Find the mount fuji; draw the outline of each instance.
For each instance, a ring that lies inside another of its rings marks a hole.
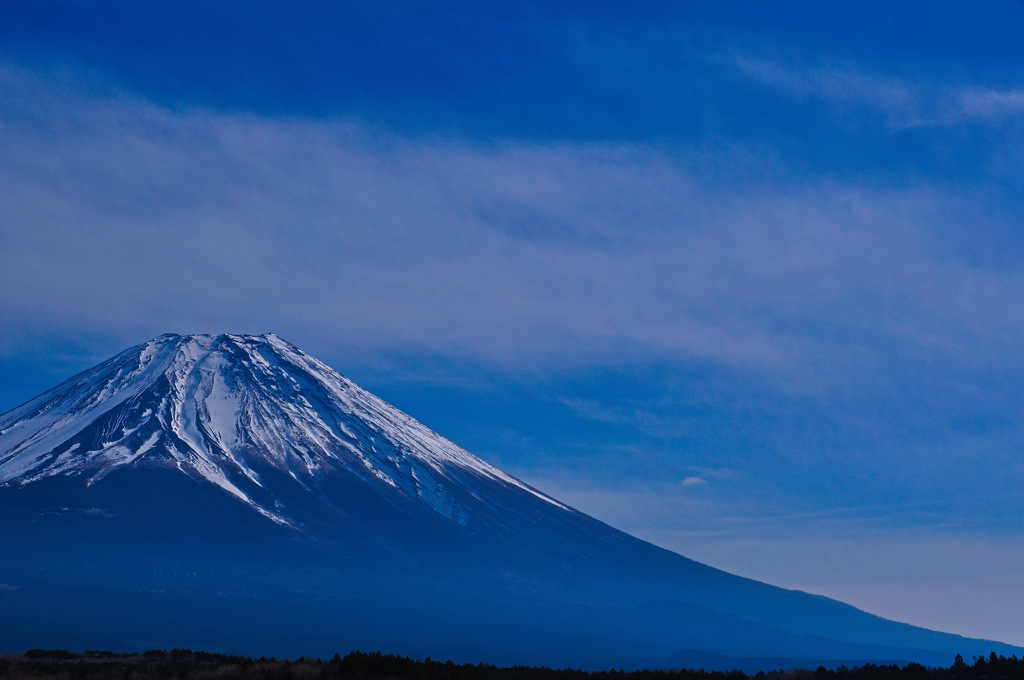
[[[474,661],[595,668],[692,666],[752,670],[798,665],[910,661],[947,666],[956,654],[1023,653],[1024,649],[940,633],[882,619],[839,602],[738,577],[644,542],[579,512],[467,452],[275,335],[223,335],[165,335],[124,351],[0,417],[0,653],[42,647],[136,650],[160,647],[188,647],[253,655],[326,656],[356,648]]]

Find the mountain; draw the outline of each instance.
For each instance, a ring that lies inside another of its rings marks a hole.
[[[796,665],[907,661],[948,665],[956,654],[1023,653],[1020,648],[935,632],[885,620],[833,600],[737,577],[634,538],[565,505],[465,451],[275,335],[165,335],[127,350],[0,417],[0,653],[35,647],[134,649],[185,647],[258,655],[326,655],[358,648],[472,661],[589,667],[697,666],[753,669],[765,659]]]

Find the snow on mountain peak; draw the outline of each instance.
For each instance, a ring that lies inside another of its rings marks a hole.
[[[456,523],[467,523],[472,510],[457,499],[475,498],[474,480],[488,480],[510,486],[564,509],[562,505],[476,457],[361,388],[326,365],[275,335],[165,335],[129,349],[82,373],[0,417],[0,485],[24,485],[59,475],[81,478],[90,486],[116,470],[137,466],[167,467],[216,485],[278,523],[291,524],[265,483],[266,474],[282,473],[315,495],[325,475],[344,473],[420,501]]]

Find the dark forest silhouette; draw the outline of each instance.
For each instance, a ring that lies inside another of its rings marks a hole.
[[[181,649],[155,650],[139,654],[118,654],[110,652],[91,652],[77,653],[60,650],[31,650],[22,654],[0,656],[0,679],[5,680],[1009,680],[1024,679],[1024,658],[998,656],[994,653],[965,662],[959,654],[949,668],[929,668],[914,662],[903,666],[868,664],[850,667],[764,671],[751,675],[740,671],[664,670],[623,671],[615,670],[594,672],[536,667],[500,667],[482,664],[456,664],[451,661],[417,660],[388,654],[355,652],[327,660],[300,658],[296,660],[261,658],[257,659]]]

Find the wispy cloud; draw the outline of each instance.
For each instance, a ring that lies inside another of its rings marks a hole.
[[[561,402],[577,413],[589,419],[601,422],[616,423],[629,423],[632,419],[629,415],[603,405],[599,402],[579,399],[575,398],[563,398]]]
[[[967,336],[1021,327],[1019,276],[929,262],[926,241],[947,214],[971,213],[969,200],[922,188],[896,192],[824,184],[796,190],[739,181],[710,187],[666,152],[646,146],[497,144],[492,147],[396,137],[349,121],[274,120],[197,111],[172,111],[124,95],[98,96],[9,68],[3,74],[4,220],[0,303],[20,327],[118,329],[132,338],[166,329],[282,329],[362,347],[407,347],[520,361],[598,361],[635,356],[690,356],[775,367],[807,356],[807,342],[828,343],[847,333],[870,333],[883,340],[953,348]]]
[[[868,107],[884,112],[892,124],[902,126],[917,124],[920,120],[921,106],[919,93],[906,83],[898,79],[865,74],[853,68],[813,67],[754,57],[735,56],[726,61],[741,73],[766,86],[792,97],[821,99],[837,106],[857,106]]]
[[[980,88],[965,88],[957,91],[958,105],[957,109],[964,119],[973,120],[998,119],[1011,116],[1018,116],[1024,114],[1024,88],[1012,90],[996,90]]]
[[[997,89],[970,84],[947,84],[870,72],[852,64],[811,64],[795,60],[772,59],[745,55],[733,55],[719,59],[721,63],[761,84],[789,97],[822,101],[840,111],[851,113],[873,112],[881,116],[889,128],[945,127],[969,124],[991,124],[1024,114],[1024,89]]]

